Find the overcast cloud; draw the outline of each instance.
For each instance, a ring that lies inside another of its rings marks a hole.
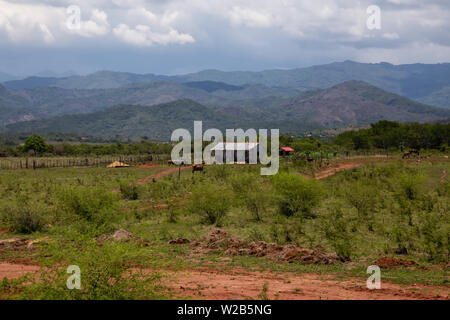
[[[100,0],[96,1],[80,0],[0,0],[0,71],[16,74],[31,74],[46,70],[60,72],[70,70],[80,73],[84,73],[105,69],[144,73],[148,72],[170,74],[190,72],[210,68],[225,70],[255,70],[300,67],[349,59],[362,62],[421,63],[449,62],[450,50],[450,2],[446,0],[421,1],[417,0],[352,1],[346,0],[182,0]],[[371,4],[381,8],[381,29],[368,30],[366,24],[369,15],[366,11]],[[68,6],[78,6],[81,11],[80,28],[70,28],[72,10],[68,12]]]

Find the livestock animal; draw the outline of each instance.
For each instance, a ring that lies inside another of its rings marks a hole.
[[[204,173],[203,168],[204,170],[204,164],[195,164],[194,166],[193,164],[192,171],[193,175],[195,171],[202,171],[200,172]]]

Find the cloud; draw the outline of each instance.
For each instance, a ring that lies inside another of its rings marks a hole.
[[[54,10],[50,7],[44,6],[29,5],[9,3],[10,2],[0,1],[0,34],[6,35],[6,40],[13,43],[30,42],[40,42],[46,44],[54,42],[55,38],[51,30],[51,25],[54,20],[61,16],[60,12]]]
[[[164,33],[153,32],[149,26],[143,25],[138,25],[134,28],[130,28],[127,24],[121,24],[114,28],[113,32],[115,36],[124,42],[143,47],[150,46],[157,44],[165,45],[174,43],[178,44],[182,44],[191,43],[195,42],[194,38],[189,34],[179,33],[177,30],[171,29],[168,32]]]
[[[143,7],[137,7],[128,10],[124,18],[129,24],[125,23],[121,23],[113,29],[113,34],[122,41],[136,46],[145,47],[156,45],[181,44],[194,43],[195,41],[194,37],[187,33],[180,33],[175,27],[177,21],[180,15],[179,11],[168,11],[158,14],[152,12]],[[134,27],[130,26],[133,22]]]
[[[140,54],[145,57],[151,51],[178,61],[188,53],[209,67],[234,69],[248,65],[255,69],[278,67],[293,67],[349,59],[363,61],[388,61],[398,63],[445,61],[450,45],[448,34],[450,27],[450,2],[443,0],[354,0],[207,0],[21,0],[0,0],[0,69],[2,56],[14,61],[14,49],[27,45],[48,50],[58,47],[73,52],[94,52],[87,60],[92,61],[96,51],[102,68],[108,68],[108,61],[115,69]],[[366,23],[368,16],[366,8],[374,3],[381,8],[381,30],[368,30]],[[81,8],[81,28],[74,30],[66,28],[67,8],[70,4]],[[108,48],[108,60],[99,54],[101,48]],[[123,53],[126,49],[130,57],[123,62]],[[167,63],[168,73],[172,72],[172,63]],[[179,44],[174,50],[169,44]]]
[[[106,35],[109,31],[108,15],[105,12],[98,9],[93,9],[89,20],[84,21],[80,19],[79,23],[79,27],[71,28],[66,28],[67,33],[76,34],[83,37],[90,37],[101,36]]]
[[[250,27],[265,28],[271,27],[273,22],[270,14],[247,8],[242,8],[238,6],[234,6],[229,13],[230,20],[232,24],[236,26],[241,25],[245,25]]]
[[[399,39],[399,35],[398,34],[394,32],[395,33],[385,33],[381,36],[386,39],[393,40]]]

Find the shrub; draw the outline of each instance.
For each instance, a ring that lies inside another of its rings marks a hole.
[[[103,231],[109,231],[108,226],[115,220],[116,207],[118,199],[112,192],[99,188],[74,187],[65,189],[60,192],[58,206],[63,212],[82,222],[87,222],[89,228],[97,229],[97,233],[102,231],[102,229],[108,229]]]
[[[192,193],[190,209],[192,213],[202,216],[204,220],[211,224],[219,224],[228,212],[231,206],[231,201],[230,201],[232,194],[226,187],[211,183],[207,183],[201,186],[197,186]]]
[[[31,208],[28,204],[22,207],[7,208],[6,221],[9,225],[11,230],[18,233],[29,234],[38,231],[42,230],[44,223],[42,214],[36,209]]]
[[[247,173],[243,173],[245,174],[234,175],[229,178],[230,182],[233,189],[233,190],[237,196],[237,197],[244,198],[246,194],[256,186],[259,176],[254,174]]]
[[[435,212],[430,213],[426,213],[422,215],[421,219],[422,231],[421,229],[422,236],[422,240],[424,251],[427,255],[429,260],[440,261],[448,261],[450,254],[450,225],[445,217]]]
[[[133,200],[137,200],[139,196],[139,188],[136,184],[132,183],[133,184],[125,183],[121,183],[120,186],[120,191],[124,199]]]
[[[338,208],[332,208],[332,212],[324,216],[323,226],[323,230],[326,238],[331,244],[339,256],[344,259],[350,259],[352,254],[352,245],[351,247],[352,237],[350,232],[348,229],[351,224],[348,219],[344,216],[343,212]]]
[[[270,196],[267,191],[262,190],[261,185],[259,178],[261,176],[251,173],[245,173],[240,175],[234,175],[229,179],[235,194],[236,199],[240,201],[240,203],[244,205],[251,214],[253,214],[256,221],[260,221],[262,217],[262,213],[266,210],[267,206]]]
[[[404,197],[409,200],[416,200],[419,196],[421,192],[421,186],[424,179],[424,177],[420,175],[416,174],[409,174],[408,173],[401,175],[399,178],[399,185],[398,196]]]
[[[350,205],[356,208],[359,218],[368,224],[369,230],[373,231],[374,218],[374,214],[377,209],[377,194],[378,194],[376,189],[368,183],[354,182],[347,186],[344,196],[347,201]]]
[[[101,248],[94,242],[77,244],[83,248],[83,254],[72,255],[64,250],[64,255],[60,254],[63,261],[69,260],[69,264],[79,266],[81,273],[81,289],[68,290],[66,284],[69,276],[66,272],[68,264],[63,266],[59,263],[53,264],[50,268],[40,272],[40,281],[34,281],[30,278],[22,278],[22,281],[17,281],[12,285],[6,284],[2,286],[10,298],[16,299],[87,300],[157,299],[164,298],[163,288],[160,282],[160,275],[154,273],[150,275],[139,272],[130,272],[127,262],[133,255],[128,253],[133,249],[125,244],[105,243]],[[55,252],[61,251],[61,248],[54,248]],[[73,252],[79,252],[74,246]]]
[[[213,165],[208,167],[208,174],[210,174],[217,180],[222,181],[227,180],[227,179],[230,175],[231,174],[230,169],[227,164],[216,164],[218,165]]]
[[[266,210],[269,199],[268,200],[269,195],[258,188],[258,189],[248,192],[245,195],[244,201],[246,206],[248,210],[254,217],[256,221],[261,221],[262,219],[262,215]]]
[[[297,222],[298,223],[292,223],[292,221],[287,222],[282,220],[277,223],[272,223],[270,229],[270,235],[271,241],[281,244],[296,243],[299,237],[304,235],[301,224]]]
[[[318,205],[324,191],[318,181],[307,179],[297,175],[285,174],[277,174],[273,179],[273,183],[276,193],[278,205],[281,213],[286,216],[291,216],[298,213],[301,213],[302,217],[313,217],[311,210]]]

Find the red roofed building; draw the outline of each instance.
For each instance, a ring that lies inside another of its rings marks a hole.
[[[295,150],[289,147],[281,147],[280,150],[280,155],[285,156],[289,155],[291,153],[289,152],[293,152]]]

